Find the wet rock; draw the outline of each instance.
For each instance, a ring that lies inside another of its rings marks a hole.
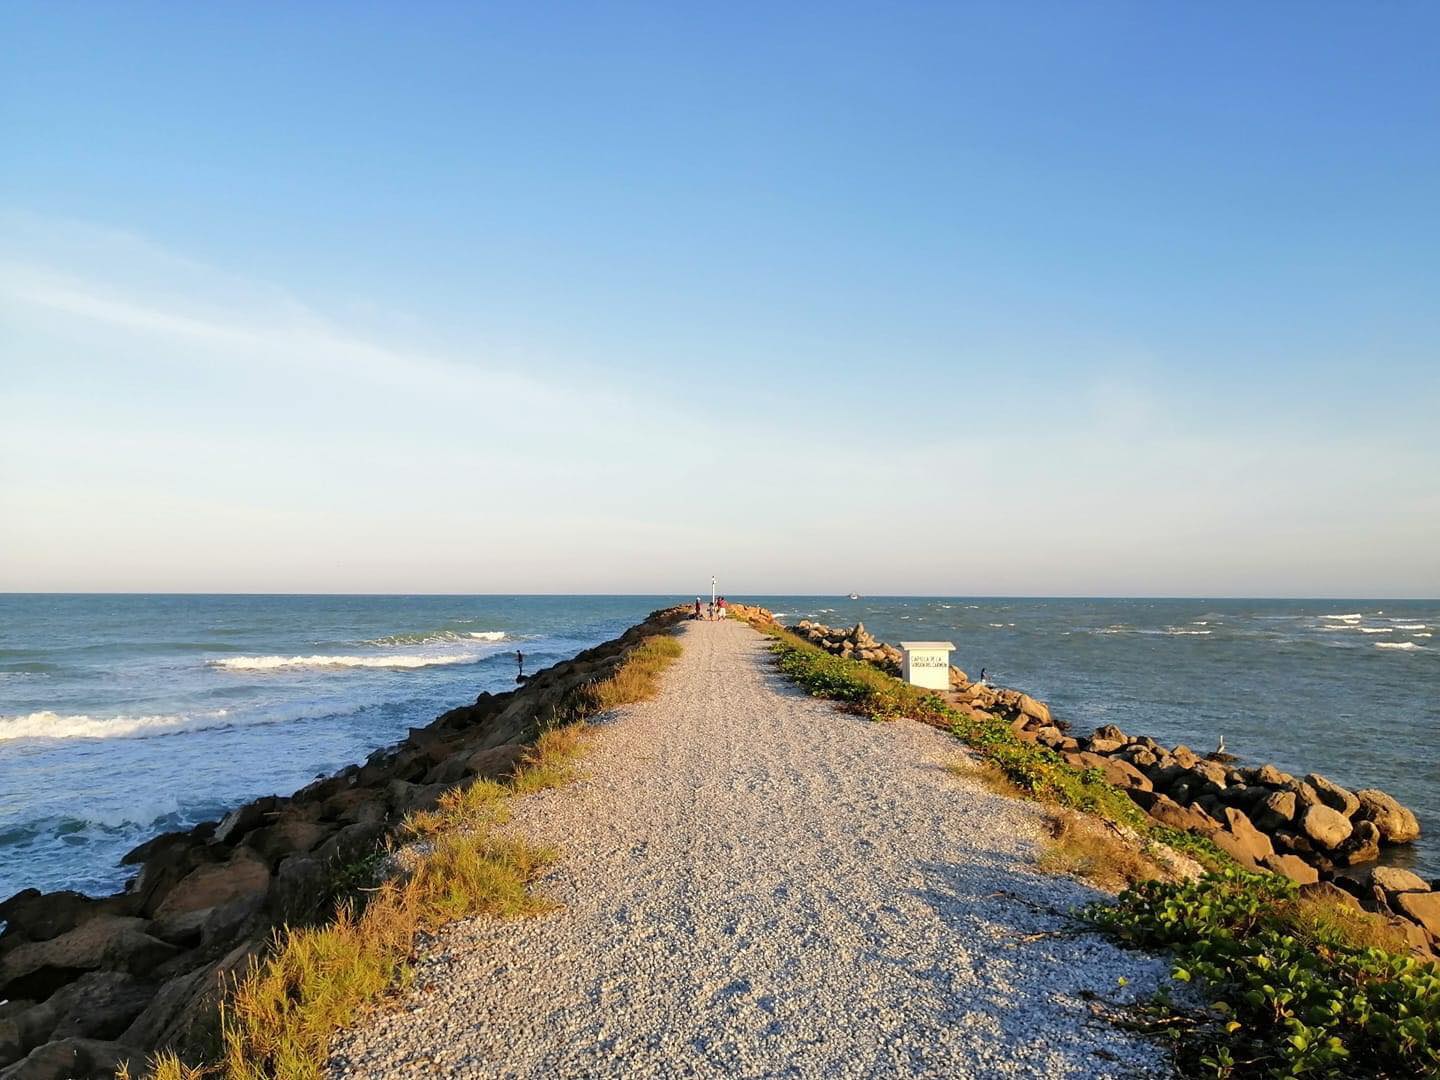
[[[77,927],[85,921],[102,914],[126,914],[123,903],[118,903],[114,898],[99,900],[71,891],[61,891],[43,894],[35,889],[26,889],[15,894],[0,904],[0,920],[7,924],[3,937],[11,940],[21,938],[31,941],[45,941]]]
[[[1337,811],[1317,802],[1307,807],[1297,821],[1301,832],[1320,848],[1327,851],[1337,849],[1352,833],[1353,827],[1349,819]]]
[[[1326,805],[1347,817],[1353,817],[1359,808],[1361,802],[1356,795],[1336,784],[1319,774],[1310,773],[1305,776],[1305,781],[1316,793],[1319,800]]]
[[[1390,795],[1377,789],[1362,789],[1355,793],[1360,805],[1356,813],[1357,819],[1373,821],[1379,830],[1382,842],[1392,844],[1411,842],[1420,836],[1420,827],[1415,815]]]

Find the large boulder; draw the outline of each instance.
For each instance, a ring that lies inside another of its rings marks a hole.
[[[1393,896],[1393,908],[1422,927],[1433,937],[1440,941],[1440,893],[1430,892],[1400,892]]]
[[[1288,828],[1295,819],[1297,807],[1297,795],[1290,791],[1275,791],[1270,793],[1255,806],[1252,811],[1256,825],[1263,830],[1271,832]]]
[[[1361,789],[1355,793],[1360,805],[1356,813],[1357,819],[1373,821],[1379,830],[1383,843],[1395,844],[1411,842],[1420,836],[1420,827],[1415,814],[1388,794],[1377,789]]]
[[[243,896],[266,893],[272,877],[266,863],[242,847],[228,862],[202,866],[193,871],[172,888],[156,910],[156,919],[164,919],[191,911],[212,908]]]
[[[1339,812],[1319,802],[1307,807],[1299,817],[1298,824],[1302,833],[1323,850],[1328,851],[1338,849],[1350,836],[1354,828],[1349,819]]]
[[[216,962],[176,977],[163,985],[120,1037],[122,1043],[150,1048],[179,1048],[191,1043],[193,1035],[210,1024],[213,1007],[230,983],[248,970],[251,963],[264,953],[264,941],[250,941],[241,944]]]
[[[1319,880],[1318,871],[1302,858],[1292,854],[1281,854],[1275,853],[1258,860],[1261,865],[1275,873],[1283,875],[1300,885],[1316,884]]]
[[[1218,823],[1202,811],[1183,806],[1163,794],[1157,794],[1146,810],[1152,818],[1161,824],[1182,831],[1190,831],[1205,835],[1213,834],[1219,827]]]
[[[1269,787],[1280,788],[1294,781],[1294,777],[1271,764],[1267,764],[1255,769],[1251,782]]]
[[[1261,869],[1261,860],[1275,854],[1269,837],[1255,828],[1246,815],[1235,807],[1225,807],[1223,811],[1226,826],[1211,835],[1212,841],[1238,862],[1250,869]]]
[[[1380,856],[1380,832],[1374,822],[1362,820],[1352,821],[1353,829],[1351,836],[1331,855],[1335,862],[1341,865],[1352,866],[1372,862]]]
[[[139,918],[103,915],[91,919],[75,929],[47,941],[26,943],[13,949],[0,958],[0,997],[46,997],[73,978],[75,973],[102,969],[144,975],[176,953],[175,947],[150,935],[148,921]]]
[[[67,1038],[47,1043],[33,1050],[22,1060],[0,1071],[0,1080],[86,1080],[90,1078],[113,1077],[122,1066],[133,1060],[138,1066],[144,1055],[134,1048],[120,1043],[80,1038]]]
[[[1430,886],[1425,880],[1412,872],[1399,867],[1385,866],[1377,866],[1370,870],[1365,879],[1367,884],[1380,888],[1388,895],[1409,892],[1430,892]]]
[[[77,927],[85,921],[103,914],[127,914],[122,898],[98,900],[69,890],[43,894],[33,888],[20,891],[0,904],[0,922],[6,925],[3,937],[39,941],[48,940]]]
[[[1016,705],[1020,713],[1037,721],[1040,726],[1047,726],[1053,723],[1051,713],[1047,705],[1025,694],[1021,694],[1017,700]]]
[[[1321,802],[1348,817],[1353,817],[1360,805],[1360,801],[1356,795],[1319,774],[1310,773],[1305,776],[1305,781],[1314,791]]]

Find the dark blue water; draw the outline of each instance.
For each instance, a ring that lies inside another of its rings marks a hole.
[[[838,626],[861,621],[883,641],[946,639],[958,646],[951,660],[976,678],[983,666],[993,682],[1026,690],[1049,703],[1081,733],[1111,722],[1130,732],[1209,751],[1223,733],[1228,750],[1252,762],[1272,762],[1296,775],[1315,770],[1346,786],[1384,788],[1416,811],[1429,838],[1397,861],[1411,863],[1428,877],[1440,876],[1440,637],[1440,601],[1138,600],[1114,599],[967,599],[758,597],[757,601],[795,621],[806,617]]]
[[[391,742],[450,707],[471,702],[481,690],[513,689],[518,647],[532,671],[614,636],[661,604],[653,597],[393,597],[0,595],[0,899],[23,886],[105,892],[124,883],[117,858],[149,835],[206,820],[258,795],[290,792]]]

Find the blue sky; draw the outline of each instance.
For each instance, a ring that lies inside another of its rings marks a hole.
[[[1440,587],[1440,80],[1432,59],[1440,12],[1423,4],[569,5],[14,5],[4,7],[0,163],[0,589],[348,591],[690,591],[715,570],[739,592],[1434,596]]]

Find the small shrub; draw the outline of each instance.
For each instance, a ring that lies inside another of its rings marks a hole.
[[[1094,905],[1086,910],[1091,922],[1126,944],[1172,951],[1175,979],[1202,983],[1222,1021],[1192,1034],[1181,1047],[1183,1064],[1215,1076],[1272,1076],[1416,1077],[1433,1075],[1440,1066],[1440,968],[1416,958],[1358,944],[1354,927],[1332,922],[1333,913],[1296,904],[1296,886],[1281,876],[1230,870],[1185,883],[1143,882],[1121,894],[1115,905]]]

